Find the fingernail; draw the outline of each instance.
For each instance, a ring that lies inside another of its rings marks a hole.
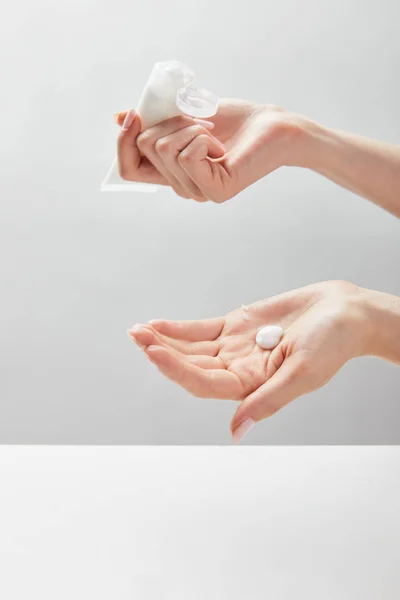
[[[252,418],[248,418],[242,422],[234,431],[232,435],[233,442],[237,445],[250,430],[255,424],[255,422]]]
[[[122,130],[128,130],[133,121],[135,116],[135,112],[133,110],[129,110],[127,113],[122,126]]]
[[[134,325],[132,328],[127,330],[127,333],[133,342],[141,348],[145,348],[145,346],[140,343],[135,336],[135,334],[139,331],[142,326],[138,324],[139,325]]]
[[[135,323],[130,329],[131,330],[129,331],[136,332],[144,327],[144,325],[140,323]]]
[[[158,357],[154,357],[152,354],[152,350],[155,349],[159,348],[158,347],[153,345],[151,345],[147,347],[145,352],[147,357],[152,363],[156,364],[159,362]]]
[[[202,125],[205,128],[210,130],[214,128],[215,126],[215,124],[209,121],[204,120],[195,118],[194,121],[198,124]]]
[[[143,329],[143,325],[139,324],[135,324],[135,325],[131,327],[128,331],[129,331],[133,334],[137,333],[138,332],[142,329]]]
[[[119,112],[114,114],[114,119],[117,124],[118,124],[119,120],[119,116],[120,114]]]
[[[132,329],[128,329],[127,332],[127,333],[136,343],[136,338],[134,337],[136,332]]]
[[[127,332],[127,334],[131,336],[131,337],[135,337],[134,336],[136,332],[136,330],[132,329],[128,329]]]

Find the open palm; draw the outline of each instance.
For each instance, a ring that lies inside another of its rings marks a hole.
[[[360,340],[357,332],[357,312],[353,305],[353,298],[356,294],[355,286],[342,282],[325,282],[277,296],[230,312],[225,317],[200,321],[153,321],[146,325],[138,325],[128,332],[135,342],[142,347],[149,358],[163,374],[183,387],[192,394],[199,397],[239,400],[244,401],[235,416],[232,426],[246,414],[256,421],[271,415],[295,398],[322,386],[349,360],[360,353]],[[262,350],[255,342],[257,330],[267,324],[278,324],[286,331],[280,343],[271,351]]]

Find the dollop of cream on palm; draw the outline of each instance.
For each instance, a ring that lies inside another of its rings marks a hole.
[[[256,339],[256,343],[262,348],[266,350],[271,350],[277,346],[283,336],[284,332],[280,326],[276,325],[270,325],[262,328],[257,332]]]

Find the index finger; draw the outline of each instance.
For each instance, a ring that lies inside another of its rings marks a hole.
[[[146,158],[141,156],[136,141],[141,131],[141,124],[139,115],[132,110],[125,113],[117,144],[118,163],[120,176],[124,179],[130,181],[159,184],[163,185],[167,184],[166,180]]]
[[[238,400],[243,398],[243,387],[238,377],[234,373],[224,369],[205,369],[181,359],[168,349],[160,346],[150,346],[146,348],[146,353],[148,357],[166,377],[179,384],[190,393],[195,396],[203,398]]]
[[[149,324],[158,332],[171,338],[188,341],[189,342],[214,341],[219,337],[224,327],[225,319],[222,317],[202,320],[170,321],[160,319],[150,321]]]

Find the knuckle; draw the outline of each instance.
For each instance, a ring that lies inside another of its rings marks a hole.
[[[193,155],[192,151],[188,148],[186,148],[180,153],[178,157],[178,161],[180,165],[186,165],[191,163],[193,159]]]
[[[165,138],[161,138],[155,142],[155,149],[158,154],[165,154],[170,152],[171,148],[171,142]]]
[[[202,145],[207,144],[207,140],[208,136],[201,134],[194,138],[190,144],[183,150],[179,153],[178,158],[178,163],[188,165],[196,160],[197,153],[199,149]]]
[[[136,143],[140,151],[144,150],[150,146],[152,141],[152,137],[150,133],[145,131],[139,135],[136,141]]]

